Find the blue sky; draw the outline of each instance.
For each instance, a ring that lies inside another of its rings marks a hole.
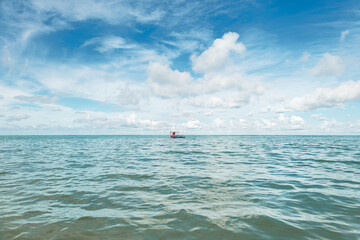
[[[35,0],[29,1],[5,0],[0,3],[0,134],[166,134],[171,130],[179,130],[186,134],[358,134],[360,130],[360,66],[360,3],[356,1],[201,1],[119,1],[115,0],[59,1]]]

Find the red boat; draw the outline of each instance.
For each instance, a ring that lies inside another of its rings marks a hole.
[[[170,131],[170,138],[185,138],[185,136],[181,135],[179,135],[179,132],[175,131]]]

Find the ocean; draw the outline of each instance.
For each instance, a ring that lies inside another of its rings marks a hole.
[[[188,136],[184,139],[171,139],[167,136],[0,136],[0,239],[203,239],[360,239],[360,136]]]

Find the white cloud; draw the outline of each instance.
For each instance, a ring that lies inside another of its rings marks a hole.
[[[322,121],[318,128],[319,129],[324,132],[329,133],[344,133],[350,134],[359,133],[360,131],[360,121],[346,122],[342,122],[338,121],[333,118],[331,119],[326,119]]]
[[[183,97],[194,97],[188,101],[188,102],[195,106],[204,106],[212,108],[217,107],[225,107],[230,108],[243,106],[248,102],[251,95],[264,93],[264,84],[257,80],[242,76],[243,74],[236,72],[223,72],[206,74],[203,78],[194,79],[189,72],[180,72],[177,70],[172,70],[169,66],[158,63],[150,63],[148,69],[149,76],[147,81],[154,93],[158,96],[168,98]],[[207,94],[220,92],[226,90],[230,90],[230,93],[222,94],[221,96],[211,95],[205,95]]]
[[[160,21],[165,15],[167,13],[163,10],[159,9],[154,9],[154,10],[150,12],[146,12],[144,9],[138,8],[132,8],[134,9],[129,9],[129,13],[136,18],[136,20],[143,23],[156,22]]]
[[[154,93],[159,96],[163,97],[172,98],[178,96],[185,96],[194,94],[194,90],[190,87],[193,80],[192,76],[187,72],[179,72],[178,70],[174,70],[170,69],[170,67],[163,65],[159,63],[150,63],[148,68],[149,76],[147,81]]]
[[[101,53],[107,52],[112,50],[115,49],[129,49],[138,47],[134,44],[127,44],[125,40],[123,38],[116,36],[108,36],[104,37],[98,37],[88,40],[82,45],[83,47],[91,45],[96,45],[95,49]]]
[[[253,120],[240,119],[238,123],[241,128],[246,129],[254,129],[263,133],[264,133],[263,129],[264,130],[271,132],[277,131],[296,130],[303,130],[307,129],[307,125],[305,121],[302,117],[294,115],[290,116],[286,116],[286,115],[282,113],[280,114],[276,114],[274,117],[270,118],[264,118]]]
[[[56,107],[52,107],[51,110],[55,112],[59,112],[62,111],[61,107],[55,106]]]
[[[118,94],[116,103],[120,104],[121,105],[138,105],[140,102],[149,98],[149,93],[144,89],[138,86],[129,86],[125,84],[124,86],[119,88],[118,90]]]
[[[185,122],[173,123],[161,120],[162,121],[140,118],[134,113],[126,113],[122,114],[94,112],[87,111],[80,115],[83,116],[76,118],[73,122],[76,127],[84,127],[94,129],[139,129],[138,133],[145,132],[153,130],[160,131],[164,133],[171,129],[183,130],[190,129],[199,129],[202,125],[200,121],[196,119],[193,119]]]
[[[23,52],[29,45],[29,44],[34,37],[61,29],[69,28],[69,25],[64,20],[46,12],[36,11],[34,8],[33,2],[29,1],[2,1],[0,5],[0,11],[1,17],[0,21],[1,33],[0,41],[2,41],[0,47],[1,62],[6,66],[21,72],[22,69],[18,67],[17,62]],[[46,46],[42,45],[42,49],[36,49],[41,52],[47,50]]]
[[[301,62],[305,62],[308,61],[311,55],[310,53],[306,52],[305,51],[299,61]]]
[[[191,111],[184,111],[182,112],[171,114],[172,117],[177,117],[175,118],[184,117],[189,117],[194,115],[199,112]]]
[[[10,116],[6,119],[6,120],[10,122],[15,121],[20,121],[26,119],[28,119],[30,116],[26,114],[18,114]]]
[[[57,1],[37,0],[33,0],[32,3],[33,8],[39,12],[48,13],[52,15],[58,14],[60,17],[70,21],[84,21],[90,19],[96,19],[104,21],[111,24],[116,24],[127,23],[131,20],[135,20],[142,23],[157,23],[163,18],[166,12],[160,4],[156,6],[153,2],[139,1],[133,1],[129,2],[125,1],[92,0],[79,0],[75,1],[67,0]]]
[[[107,1],[83,0],[73,1],[67,0],[59,1],[33,0],[33,5],[36,10],[41,12],[50,13],[55,13],[60,14],[60,16],[71,21],[83,21],[89,19],[100,19],[111,23],[115,23],[124,18],[125,14],[117,14],[125,10],[123,6],[119,2],[113,1]]]
[[[300,130],[305,128],[305,122],[303,118],[299,116],[294,116],[288,117],[283,114],[279,114],[278,116],[272,119],[264,119],[259,123],[263,125],[263,128],[265,128],[273,130]],[[257,127],[261,127],[258,122]]]
[[[40,83],[41,83],[43,88],[49,90],[54,94],[61,96],[64,95],[72,97],[78,97],[110,103],[130,105],[139,103],[142,97],[147,98],[148,94],[146,88],[145,83],[141,82],[132,82],[124,72],[127,65],[123,66],[112,62],[108,64],[90,65],[77,65],[43,64],[38,68],[34,68],[29,74]],[[26,94],[17,94],[21,96]],[[146,69],[144,65],[144,70]]]
[[[213,43],[213,45],[206,50],[199,56],[192,56],[193,66],[193,70],[197,72],[202,73],[211,72],[217,70],[222,67],[227,63],[229,59],[229,55],[231,51],[238,53],[244,52],[246,48],[242,43],[236,43],[239,37],[238,33],[230,32],[223,35],[222,39],[216,39]]]
[[[25,102],[34,103],[41,103],[46,104],[53,103],[59,100],[59,97],[55,96],[51,97],[47,95],[37,95],[29,96],[22,95],[18,96],[15,96],[14,98],[21,101]]]
[[[216,118],[212,121],[210,126],[204,126],[211,130],[221,129],[220,133],[224,131],[229,133],[233,133],[240,130],[254,134],[267,134],[272,133],[305,130],[309,127],[303,118],[299,116],[294,115],[290,116],[286,116],[285,114],[274,114],[276,115],[269,118],[259,118],[253,119],[235,118],[233,117],[229,119]]]
[[[345,64],[344,66],[342,59],[339,56],[333,55],[329,53],[325,53],[321,59],[318,62],[314,68],[310,69],[309,70],[310,73],[315,76],[331,76],[338,75],[344,72],[345,68]]]
[[[98,112],[85,112],[85,115],[81,117],[74,120],[73,122],[91,128],[105,128],[107,129],[127,127],[132,128],[140,128],[144,130],[155,129],[161,129],[169,127],[167,123],[153,120],[143,119],[139,119],[135,113],[125,114],[109,114]]]
[[[346,30],[341,32],[340,38],[339,41],[342,42],[344,41],[346,37],[350,32],[350,30],[348,29]]]
[[[0,106],[5,106],[11,103],[12,102],[14,97],[21,95],[27,95],[27,92],[21,88],[20,87],[12,86],[12,87],[1,84],[1,81],[0,84],[0,91],[2,94],[1,100],[0,102]]]
[[[328,119],[326,118],[321,114],[313,114],[312,113],[311,118],[315,119],[319,121],[325,121]]]
[[[286,111],[310,111],[318,108],[325,107],[338,107],[347,102],[359,100],[360,98],[360,80],[356,82],[351,80],[346,82],[342,82],[339,86],[332,88],[320,88],[313,92],[302,97],[298,97],[293,99],[287,104],[282,108]]]
[[[180,124],[177,125],[176,129],[196,129],[201,128],[201,122],[198,120],[191,120],[184,123]]]
[[[233,91],[231,92],[225,92],[214,95],[215,94],[209,95],[204,95],[193,97],[191,97],[185,101],[187,104],[200,108],[239,108],[244,106],[248,104],[250,100],[251,94],[252,93],[247,92],[243,92]]]
[[[225,125],[225,124],[224,120],[220,119],[221,118],[216,118],[213,120],[213,124],[215,128],[224,127]]]
[[[205,30],[199,26],[197,27],[187,31],[179,32],[178,31],[170,33],[170,37],[176,39],[174,40],[162,40],[160,39],[162,42],[173,47],[173,48],[177,48],[182,52],[180,53],[189,52],[193,52],[197,50],[202,47],[202,43],[205,42],[209,42],[211,38],[211,34],[210,30],[207,29]]]

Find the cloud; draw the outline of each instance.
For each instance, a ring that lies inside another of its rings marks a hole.
[[[134,82],[127,76],[132,73],[130,67],[124,62],[119,63],[115,61],[107,64],[79,65],[45,64],[41,64],[40,67],[33,68],[28,74],[41,83],[43,88],[50,91],[55,94],[60,96],[64,95],[72,97],[76,97],[85,98],[98,101],[117,104],[123,104],[127,105],[140,102],[141,96],[147,97],[146,88],[145,84],[142,82]],[[147,69],[144,67],[142,70],[141,66],[143,63],[134,61],[134,64],[138,64],[137,66],[139,71]],[[128,71],[126,73],[125,67]]]
[[[51,97],[47,95],[39,95],[29,96],[22,95],[18,96],[15,96],[14,98],[21,101],[25,102],[34,103],[39,103],[48,104],[53,103],[59,100],[59,97],[55,96]]]
[[[203,95],[189,98],[186,101],[187,104],[200,108],[239,108],[244,106],[248,104],[250,100],[251,94],[250,92],[243,92],[234,91],[230,92],[227,92],[221,93],[214,95]]]
[[[6,0],[1,2],[0,7],[0,22],[1,34],[0,41],[2,41],[0,51],[1,61],[5,66],[19,70],[23,70],[18,67],[16,63],[19,57],[21,60],[21,55],[26,49],[31,41],[35,37],[46,33],[53,32],[57,30],[69,28],[68,23],[62,19],[46,12],[37,11],[32,1],[10,1]],[[42,45],[41,51],[45,51],[46,47]]]
[[[57,106],[53,107],[50,109],[55,112],[59,112],[62,111],[62,108]]]
[[[360,120],[352,121],[348,121],[344,122],[335,120],[337,119],[332,118],[330,119],[324,118],[318,121],[322,121],[321,122],[316,128],[321,131],[326,133],[330,133],[345,134],[343,133],[350,134],[358,134],[360,131]]]
[[[199,120],[195,119],[196,120],[191,120],[184,123],[178,124],[176,128],[177,129],[196,129],[201,128],[201,122]]]
[[[28,95],[28,91],[27,91],[21,87],[17,86],[8,86],[4,84],[1,83],[1,80],[0,83],[0,91],[2,94],[2,96],[0,100],[0,107],[2,106],[6,106],[14,102],[14,97],[18,96],[27,95]]]
[[[169,35],[172,39],[160,40],[167,45],[169,45],[173,48],[178,48],[181,52],[178,54],[184,53],[193,52],[200,48],[201,48],[203,42],[208,42],[211,40],[211,36],[212,34],[210,30],[205,30],[199,26],[197,26],[197,27],[187,31],[177,32],[179,31],[173,32],[172,31]]]
[[[105,37],[97,37],[86,41],[81,47],[85,47],[91,45],[96,45],[95,49],[101,53],[107,52],[112,50],[115,49],[129,49],[138,47],[134,44],[127,44],[126,42],[123,38],[116,36],[107,36]]]
[[[320,88],[313,92],[302,97],[298,97],[293,99],[287,104],[282,108],[286,111],[310,111],[318,108],[327,107],[338,107],[347,102],[355,101],[360,99],[360,80],[356,82],[351,80],[346,82],[342,82],[339,86],[332,88]]]
[[[148,83],[155,94],[161,97],[170,98],[178,96],[184,96],[193,95],[194,93],[193,89],[189,88],[193,80],[192,76],[187,72],[180,72],[177,70],[173,70],[168,66],[163,65],[159,63],[153,63],[153,62],[149,64],[148,69],[149,76],[147,80]]]
[[[15,121],[20,121],[26,119],[28,119],[30,116],[26,114],[18,114],[10,116],[6,119],[6,120],[10,122]]]
[[[37,0],[27,1],[19,1],[3,0],[0,5],[0,29],[1,27],[0,50],[0,62],[12,68],[17,68],[16,62],[20,59],[22,54],[30,45],[32,40],[40,35],[59,30],[68,29],[77,30],[73,25],[74,22],[84,22],[88,20],[100,20],[107,24],[112,24],[120,26],[128,25],[134,22],[149,23],[153,24],[160,21],[163,15],[162,5],[153,6],[152,2],[147,2],[143,4],[141,1],[137,2],[94,0],[86,0],[72,1],[68,0],[58,1]],[[118,48],[128,48],[133,46],[129,44],[122,44],[121,39],[109,38],[104,44],[98,47],[98,51],[106,52],[111,49]],[[50,46],[42,44],[40,48],[36,49],[38,53],[46,54]],[[37,44],[33,44],[32,48]]]
[[[346,37],[350,32],[350,30],[348,29],[346,30],[341,32],[340,39],[339,40],[340,42],[344,42],[344,41]]]
[[[264,133],[264,131],[262,130],[271,131],[275,131],[298,130],[305,130],[307,127],[305,120],[302,117],[294,115],[290,116],[286,116],[285,114],[281,113],[269,118],[264,118],[253,120],[248,120],[240,118],[238,122],[237,123],[238,127],[244,129],[253,129],[260,132]]]
[[[125,10],[123,6],[120,2],[114,1],[97,1],[93,0],[83,1],[85,0],[73,1],[68,0],[58,1],[33,0],[33,8],[40,12],[52,14],[58,14],[62,17],[70,21],[83,21],[89,19],[100,19],[110,23],[115,23],[124,18],[125,14],[116,14]]]
[[[305,62],[308,61],[309,57],[310,59],[311,54],[307,52],[304,52],[302,56],[299,61],[301,62]]]
[[[101,128],[110,129],[123,127],[136,128],[140,128],[144,130],[155,129],[160,129],[169,127],[167,123],[153,120],[144,119],[139,119],[135,113],[132,113],[124,115],[122,114],[110,115],[103,113],[90,112],[86,112],[84,116],[76,119],[72,122],[91,128]]]
[[[121,105],[138,105],[140,102],[149,98],[149,93],[143,89],[139,87],[132,86],[128,86],[125,84],[124,86],[118,89],[117,103]]]
[[[182,112],[178,112],[170,115],[173,117],[179,118],[180,117],[189,117],[194,115],[200,112],[190,111],[184,111]]]
[[[272,129],[273,130],[300,130],[305,128],[305,121],[302,117],[293,115],[293,116],[288,117],[283,114],[278,114],[275,118],[271,119],[262,119],[259,126],[259,122],[257,122],[257,128],[262,126],[262,128]]]
[[[144,8],[131,8],[133,9],[129,9],[129,13],[136,18],[137,21],[143,23],[147,23],[152,22],[154,23],[159,21],[164,17],[166,13],[165,10],[158,9],[154,9],[154,10],[150,12],[146,12]]]
[[[310,69],[309,70],[310,73],[315,76],[330,76],[339,75],[344,72],[345,68],[345,67],[340,57],[335,55],[331,55],[330,53],[325,53],[321,59],[318,62],[314,68]]]
[[[212,123],[215,128],[224,127],[225,125],[225,124],[224,120],[223,120],[219,118],[215,118],[212,122]]]
[[[211,73],[205,74],[203,78],[194,79],[189,72],[181,72],[177,70],[172,70],[169,66],[158,63],[150,63],[148,67],[148,72],[149,76],[147,80],[150,87],[156,95],[164,98],[187,97],[195,97],[201,95],[219,92],[225,90],[231,90],[236,93],[229,94],[231,99],[239,99],[235,102],[243,102],[244,98],[248,100],[251,94],[261,94],[264,89],[264,85],[259,81],[249,78],[245,78],[243,74],[236,72],[227,72]],[[223,98],[210,96],[193,99],[192,102],[198,106],[204,105],[199,102],[203,102],[210,101],[206,105],[215,107],[226,106],[231,107],[239,104],[227,103],[226,99],[230,100],[225,94]]]
[[[199,56],[193,56],[192,59],[193,65],[193,69],[195,72],[202,73],[211,72],[217,70],[227,64],[230,52],[242,53],[246,50],[245,46],[241,43],[236,43],[239,37],[238,33],[230,32],[223,35],[222,39],[216,39],[213,43],[213,45],[206,50]]]
[[[53,16],[58,15],[62,18],[72,22],[79,21],[85,21],[91,19],[101,20],[110,24],[118,24],[127,23],[132,20],[143,23],[157,23],[165,16],[166,12],[164,6],[155,3],[151,1],[133,1],[129,2],[125,1],[90,0],[82,0],[74,1],[68,0],[58,1],[34,0],[32,6],[36,11],[49,14]]]
[[[321,114],[313,114],[312,113],[311,118],[315,119],[319,121],[325,121],[328,119],[326,118]]]

